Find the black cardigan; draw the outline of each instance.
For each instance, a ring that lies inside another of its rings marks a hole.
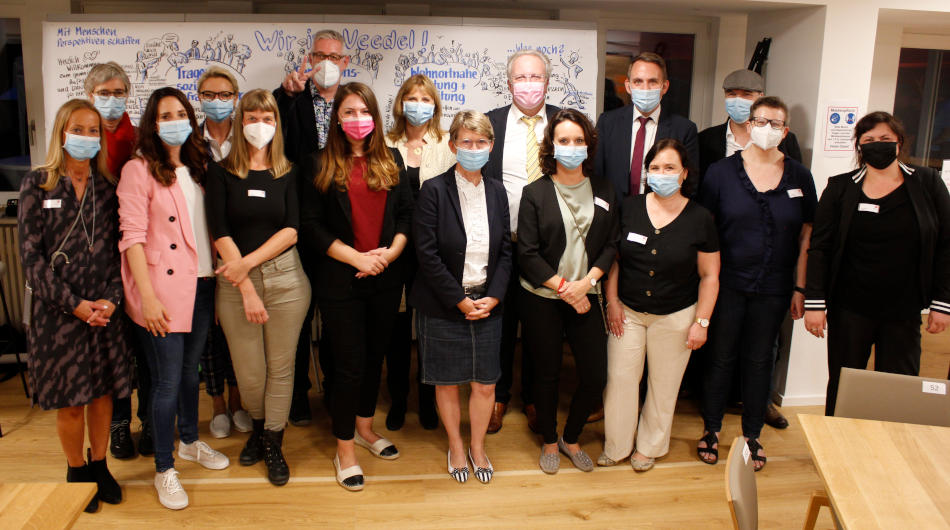
[[[557,273],[558,264],[566,248],[566,234],[554,184],[550,176],[546,175],[524,187],[519,212],[517,251],[521,276],[537,288]],[[604,178],[596,176],[590,178],[595,201],[594,216],[585,241],[589,268],[597,267],[607,274],[616,256],[619,233],[619,205],[612,185]],[[607,204],[607,208],[597,205],[602,201]]]
[[[413,236],[418,264],[418,273],[409,296],[409,304],[425,315],[442,319],[464,320],[464,314],[455,306],[465,298],[462,282],[467,243],[467,235],[462,216],[454,166],[444,173],[423,183],[415,209],[413,223]],[[511,271],[512,262],[509,215],[506,191],[500,180],[482,178],[485,189],[489,231],[489,255],[487,271],[487,296],[503,301]],[[501,314],[500,305],[492,311]]]
[[[326,192],[318,191],[311,181],[310,185],[304,186],[304,196],[301,201],[300,229],[300,242],[314,256],[313,271],[313,291],[319,298],[335,300],[350,298],[357,270],[350,265],[329,257],[327,252],[332,243],[338,239],[351,247],[354,243],[350,201],[347,191],[337,189],[332,183]],[[405,171],[401,171],[398,184],[388,191],[379,243],[381,247],[390,246],[396,234],[410,235],[413,204],[411,191]],[[369,279],[377,289],[399,288],[402,280],[401,267],[402,259],[397,259],[382,273],[359,281],[364,282]],[[314,176],[319,170],[319,154],[313,154],[306,173]],[[395,148],[389,148],[397,163],[402,168],[401,156]]]
[[[930,168],[900,164],[905,183],[920,229],[921,252],[919,266],[920,289],[923,296],[922,307],[930,300],[930,310],[950,314],[950,193],[937,172]],[[826,310],[828,305],[834,302],[828,299],[833,293],[841,263],[851,221],[860,199],[861,183],[867,171],[865,166],[857,170],[830,178],[818,204],[808,256],[805,310]]]

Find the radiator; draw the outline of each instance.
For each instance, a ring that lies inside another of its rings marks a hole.
[[[0,259],[6,266],[0,279],[7,311],[16,329],[22,330],[23,297],[25,281],[22,264],[19,253],[17,222],[15,218],[2,217],[0,221]],[[0,324],[6,324],[6,318],[4,312],[0,310]]]

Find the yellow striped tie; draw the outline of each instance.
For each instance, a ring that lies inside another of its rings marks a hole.
[[[531,116],[533,117],[522,116],[520,119],[527,124],[528,130],[526,136],[526,169],[527,179],[529,183],[534,181],[540,178],[542,174],[539,161],[539,145],[535,130],[536,124],[541,118],[541,116]]]

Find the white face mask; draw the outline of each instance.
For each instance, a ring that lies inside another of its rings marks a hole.
[[[270,143],[274,136],[276,131],[276,126],[262,122],[255,123],[247,124],[243,126],[243,133],[247,141],[258,149],[262,149]]]
[[[320,87],[325,89],[335,85],[339,82],[340,76],[340,71],[339,67],[328,59],[326,59],[313,67],[319,69],[313,74],[313,79]]]
[[[750,134],[750,142],[764,150],[768,150],[777,147],[783,139],[784,129],[774,129],[768,124],[760,127],[752,126]]]

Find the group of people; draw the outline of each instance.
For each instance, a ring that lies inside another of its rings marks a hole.
[[[57,430],[68,462],[67,481],[99,484],[91,505],[121,502],[121,490],[106,466],[106,449],[121,457],[134,455],[129,427],[132,387],[139,387],[140,454],[154,454],[157,499],[170,510],[189,505],[175,465],[175,430],[178,458],[212,469],[228,468],[231,459],[198,438],[199,364],[213,402],[212,435],[250,432],[238,460],[245,467],[263,461],[270,483],[284,485],[291,475],[281,448],[286,424],[309,424],[309,365],[315,307],[321,319],[319,358],[336,451],[333,461],[337,483],[352,492],[365,486],[357,446],[384,460],[397,459],[401,451],[373,427],[384,360],[392,402],[385,425],[395,431],[406,421],[413,321],[418,344],[419,418],[424,428],[445,427],[447,472],[456,482],[493,479],[485,437],[501,428],[511,393],[519,323],[522,341],[521,390],[528,426],[542,437],[538,466],[546,473],[558,472],[562,452],[577,469],[592,471],[595,463],[578,443],[588,417],[603,405],[605,444],[596,464],[609,467],[629,458],[633,470],[646,471],[668,451],[676,398],[691,354],[704,346],[703,433],[697,445],[698,457],[715,465],[723,416],[737,367],[741,379],[742,429],[758,471],[767,460],[759,439],[770,395],[776,336],[788,313],[817,336],[829,333],[829,414],[840,367],[864,367],[874,344],[877,369],[916,374],[920,355],[920,310],[929,304],[928,332],[941,332],[950,321],[950,194],[933,170],[903,164],[904,130],[886,112],[869,113],[855,127],[859,169],[831,179],[821,201],[788,128],[789,110],[752,71],[736,71],[724,81],[728,122],[698,134],[695,124],[660,107],[669,85],[663,58],[650,52],[633,58],[625,85],[633,104],[603,113],[595,125],[582,113],[545,104],[552,62],[537,50],[520,50],[506,60],[512,104],[486,113],[461,110],[444,131],[438,90],[424,74],[407,78],[392,104],[393,128],[384,132],[381,110],[370,86],[339,81],[349,62],[340,33],[318,31],[310,55],[273,92],[257,88],[244,93],[225,69],[208,68],[197,83],[203,124],[182,91],[167,86],[151,93],[136,130],[124,109],[131,85],[119,64],[95,65],[86,82],[87,99],[70,100],[59,109],[51,132],[47,162],[23,178],[19,215],[21,249],[31,300],[29,331],[30,372],[38,404],[58,411]],[[577,381],[563,426],[557,420],[565,337],[573,355]],[[468,385],[469,440],[462,439],[460,386]]]

